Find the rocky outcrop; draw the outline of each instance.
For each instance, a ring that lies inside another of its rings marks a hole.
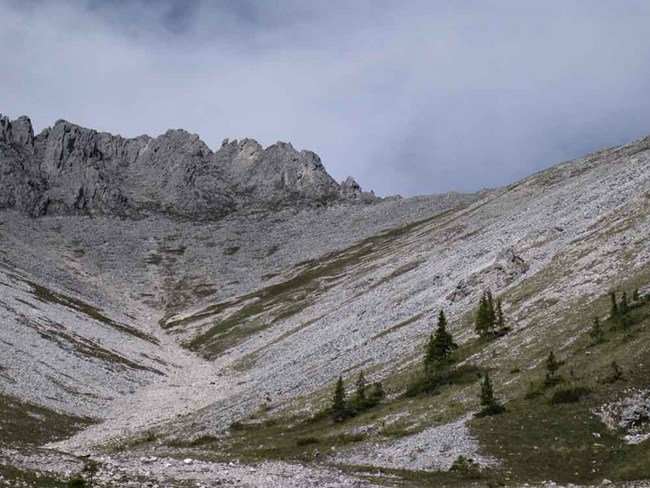
[[[350,178],[340,186],[327,173],[318,156],[310,151],[296,151],[290,143],[279,142],[265,149],[253,139],[231,142],[226,139],[219,150],[214,153],[197,135],[181,130],[170,130],[156,138],[142,136],[130,139],[81,127],[61,119],[35,137],[29,118],[23,116],[13,121],[0,116],[0,208],[14,208],[34,216],[46,214],[114,214],[124,216],[137,216],[155,212],[199,218],[219,218],[235,210],[257,208],[269,209],[290,206],[318,206],[342,203],[371,203],[379,200],[371,193],[362,192],[358,184]]]
[[[364,192],[360,186],[353,177],[350,176],[340,184],[341,193],[346,199],[358,201],[369,202],[376,200],[376,197],[373,192]]]

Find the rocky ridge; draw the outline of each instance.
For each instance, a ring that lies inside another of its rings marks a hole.
[[[289,143],[279,142],[266,148],[250,138],[239,141],[224,140],[220,149],[214,152],[196,135],[182,130],[170,130],[158,137],[142,136],[130,139],[81,127],[61,119],[35,136],[29,117],[23,116],[13,121],[0,115],[0,208],[13,208],[33,216],[77,214],[108,214],[137,217],[154,213],[196,218],[217,219],[238,210],[262,209],[303,206],[314,207],[339,203],[371,203],[379,200],[370,192],[364,192],[352,178],[340,185],[330,177],[316,154],[306,150],[298,151]]]

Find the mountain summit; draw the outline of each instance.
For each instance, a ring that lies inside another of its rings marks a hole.
[[[158,137],[142,136],[130,139],[89,129],[61,120],[35,136],[30,119],[24,115],[13,121],[0,115],[0,208],[15,208],[32,216],[78,214],[113,214],[121,216],[139,216],[154,213],[162,213],[186,217],[217,218],[241,209],[301,206],[313,207],[344,203],[370,203],[378,200],[372,192],[363,192],[352,178],[340,185],[328,174],[316,153],[306,150],[298,151],[289,143],[280,142],[265,148],[252,139],[230,142],[226,139],[219,150],[213,152],[197,135],[181,130],[170,130]]]

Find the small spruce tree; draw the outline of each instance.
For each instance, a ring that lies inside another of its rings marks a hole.
[[[621,316],[625,316],[629,311],[629,307],[627,299],[627,295],[625,291],[624,293],[623,291],[621,300],[620,305],[618,308],[619,313]]]
[[[447,322],[446,317],[442,308],[439,313],[437,327],[429,342],[427,353],[427,359],[425,362],[430,368],[448,359],[452,351],[458,347],[454,341],[452,335],[446,330]]]
[[[340,375],[336,384],[331,407],[331,413],[334,421],[339,422],[345,420],[348,415],[348,411],[346,403],[345,390],[343,380]]]
[[[496,300],[496,322],[495,326],[499,332],[503,332],[506,328],[505,321],[505,317],[502,308],[502,301],[500,298]]]
[[[436,349],[436,345],[435,338],[433,333],[431,333],[427,344],[425,353],[424,362],[424,369],[426,374],[428,375],[432,374],[435,370],[436,365],[437,361],[435,353]]]
[[[620,380],[623,378],[623,374],[622,370],[616,361],[615,360],[611,362],[611,367],[612,373],[610,378],[612,383]]]
[[[385,394],[382,383],[380,382],[374,382],[370,390],[368,395],[367,402],[368,408],[372,407],[380,403],[383,398],[384,398]]]
[[[356,384],[356,388],[354,400],[354,407],[358,410],[362,410],[366,408],[367,400],[367,383],[363,371],[361,371],[358,376]]]
[[[486,297],[484,292],[480,299],[478,308],[476,313],[475,324],[475,329],[479,336],[483,337],[488,334],[487,313],[487,302]]]
[[[486,337],[495,333],[496,329],[500,329],[505,326],[504,322],[505,322],[502,310],[499,310],[501,306],[500,300],[496,300],[496,308],[495,305],[495,301],[490,290],[484,292],[479,302],[479,306],[476,313],[475,324],[475,331],[482,337]]]
[[[487,416],[499,414],[505,411],[505,408],[500,404],[498,402],[495,397],[491,381],[487,372],[486,371],[481,386],[480,401],[481,409],[478,414],[478,416]]]
[[[496,321],[496,317],[494,301],[492,294],[489,289],[486,294],[487,298],[487,317],[490,331],[493,332]]]
[[[557,384],[561,378],[557,374],[560,364],[556,359],[552,350],[548,356],[545,363],[546,367],[546,374],[545,383],[547,386],[551,386]]]
[[[592,340],[594,344],[598,344],[604,341],[604,333],[601,326],[599,318],[596,315],[593,320],[592,326],[589,332],[589,335]]]
[[[612,318],[615,318],[619,316],[619,309],[615,292],[610,292],[611,306],[610,310],[610,314]]]

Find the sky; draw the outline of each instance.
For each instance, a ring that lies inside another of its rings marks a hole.
[[[225,139],[251,137],[266,146],[281,140],[318,153],[330,174],[339,181],[352,174],[363,187],[382,195],[413,195],[452,191],[471,191],[504,185],[559,162],[650,135],[650,2],[643,0],[555,1],[509,0],[388,0],[0,0],[0,112],[13,118],[26,113],[38,131],[62,118],[80,125],[131,137],[145,133],[155,136],[173,127],[199,134],[213,150]]]

